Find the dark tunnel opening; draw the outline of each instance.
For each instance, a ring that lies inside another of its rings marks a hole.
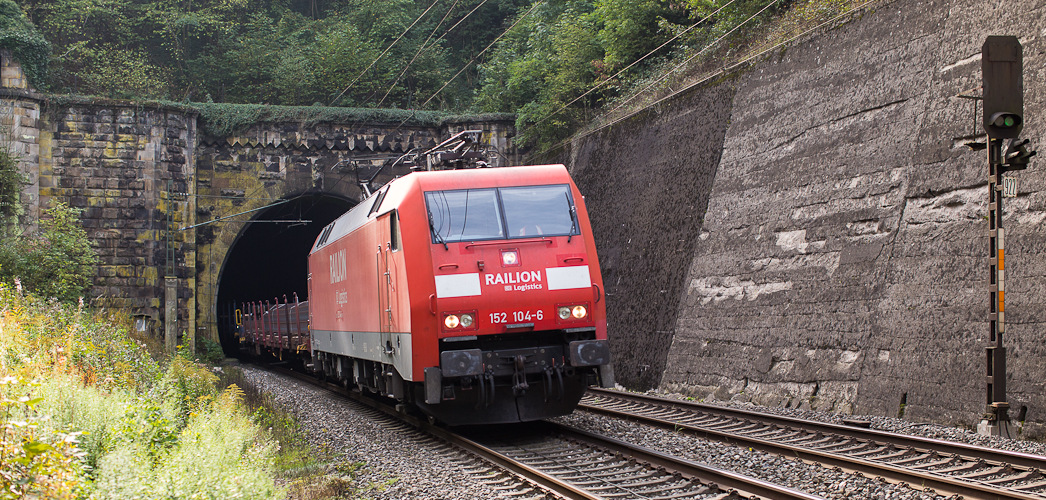
[[[290,201],[257,212],[245,226],[227,254],[220,273],[216,300],[219,337],[226,355],[236,355],[238,347],[235,332],[235,310],[244,302],[252,301],[273,302],[278,298],[282,302],[284,295],[292,302],[295,292],[300,300],[307,300],[307,257],[313,243],[323,228],[353,206],[352,201],[328,195],[315,194],[294,198]]]

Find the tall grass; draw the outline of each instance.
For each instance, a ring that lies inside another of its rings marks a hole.
[[[210,368],[178,356],[159,363],[130,332],[128,319],[117,314],[87,310],[79,306],[43,300],[0,285],[0,498],[61,498],[268,499],[285,497],[276,484],[277,442],[254,421],[243,401],[244,392],[234,385],[219,391],[218,378]]]

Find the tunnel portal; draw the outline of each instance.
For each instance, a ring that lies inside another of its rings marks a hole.
[[[291,198],[285,202],[257,212],[244,227],[226,256],[219,278],[216,302],[220,340],[226,355],[235,355],[238,348],[235,333],[235,311],[243,302],[283,300],[284,295],[292,301],[295,292],[300,301],[308,299],[307,276],[307,257],[313,243],[322,229],[353,206],[355,202],[326,194],[316,194]]]

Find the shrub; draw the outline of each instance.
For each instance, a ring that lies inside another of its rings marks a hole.
[[[71,301],[83,296],[90,286],[98,260],[91,247],[86,233],[79,223],[80,210],[72,208],[61,202],[54,202],[45,212],[47,218],[41,219],[42,232],[37,235],[27,235],[20,237],[9,235],[0,243],[0,279],[10,284],[17,278],[29,290],[40,295]]]
[[[173,499],[220,498],[271,499],[283,497],[274,480],[275,442],[251,420],[243,406],[243,391],[234,385],[223,392],[217,391],[217,377],[206,367],[176,355],[164,369],[150,357],[141,344],[129,337],[130,320],[55,300],[43,300],[0,284],[0,498],[162,498]]]
[[[201,337],[196,340],[197,357],[204,362],[213,365],[217,365],[224,361],[225,354],[221,344],[208,338]]]
[[[112,312],[87,310],[74,304],[42,300],[34,296],[0,285],[0,370],[20,373],[28,377],[41,376],[54,371],[75,375],[85,383],[98,385],[103,388],[121,387],[131,391],[144,390],[154,385],[161,375],[160,365],[151,358],[143,345],[128,336],[129,320]]]
[[[36,409],[36,405],[43,399],[31,397],[29,385],[18,379],[8,376],[0,380],[0,499],[31,498],[70,499],[81,497],[83,468],[79,459],[81,454],[77,446],[78,433],[58,428]]]
[[[235,401],[235,391],[227,391],[204,411],[189,418],[185,426],[175,435],[168,434],[170,421],[152,420],[139,421],[137,429],[165,429],[152,436],[163,436],[161,441],[153,441],[155,454],[142,453],[142,440],[121,440],[100,461],[91,498],[159,498],[182,499],[223,499],[227,498],[260,499],[279,498],[281,493],[276,487],[271,474],[274,445],[261,437],[259,429],[251,423]]]
[[[183,419],[206,408],[214,400],[218,393],[217,389],[218,377],[205,366],[195,363],[181,356],[176,356],[171,359],[166,372],[154,392],[176,405],[178,412]]]
[[[20,193],[26,179],[24,175],[19,171],[16,159],[7,148],[0,148],[0,227],[7,231],[18,221],[18,216],[22,215],[22,207],[20,203]]]

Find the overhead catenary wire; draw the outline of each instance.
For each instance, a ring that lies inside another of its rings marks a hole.
[[[391,43],[358,75],[330,102],[329,106],[333,106],[335,102],[339,99],[365,74],[394,46],[441,0],[434,0],[432,4],[424,11]]]
[[[437,41],[442,40],[468,18],[486,3],[489,0],[483,0],[478,4],[464,16],[437,38]],[[428,44],[428,39],[426,42],[411,61],[407,65],[393,84],[379,103],[379,107],[392,90],[395,84],[403,75],[410,66],[425,49],[430,48],[436,43]],[[448,13],[433,32],[438,28],[449,15],[457,3],[457,0],[448,11]]]
[[[421,13],[378,57],[373,60],[367,68],[354,78],[352,82],[335,97],[331,102],[331,106],[340,98],[372,67],[422,19],[426,16],[429,11],[438,4],[440,0],[434,0],[432,4]],[[485,4],[489,0],[484,0],[447,30],[440,38],[444,37]],[[413,109],[409,116],[402,121],[394,128],[392,132],[396,131],[407,121],[414,116]],[[260,187],[249,194],[249,197],[264,189]],[[344,181],[344,176],[335,182],[334,187]],[[303,196],[300,195],[284,201],[290,201]],[[448,11],[448,15],[454,8],[453,4]],[[356,128],[355,124],[349,128]],[[454,0],[456,5],[458,0]],[[441,26],[444,21],[440,21]],[[355,133],[360,132],[357,129]],[[447,16],[443,16],[445,20]]]
[[[424,107],[478,59],[534,11],[542,2],[536,2],[521,16],[515,21],[494,40],[488,44],[485,48],[474,56],[453,76],[449,79],[419,107]],[[393,46],[409,32],[440,0],[435,0],[412,24],[392,43],[362,72],[343,90],[335,98],[332,103],[338,99],[350,88]],[[483,0],[480,4],[475,7],[465,16],[457,22],[440,37],[445,36],[486,3],[487,0]],[[415,115],[416,109],[412,109],[410,114],[395,126],[390,133],[397,131]],[[294,197],[261,207],[258,210],[270,207],[276,204],[288,202],[303,197],[303,194]],[[232,217],[243,213],[217,218],[206,223],[212,223]],[[248,199],[264,188],[259,188],[251,192]],[[344,181],[344,177],[336,181],[335,185],[339,184]],[[189,229],[198,226],[195,225],[181,229]]]
[[[644,107],[644,109],[660,103],[692,88],[707,82],[771,51],[781,47],[813,32],[831,24],[848,15],[871,4],[882,1],[883,0],[868,0],[861,4],[834,16],[829,19],[779,42],[763,49],[732,64],[695,81],[678,90],[671,93]],[[573,139],[569,138],[538,151],[535,155],[540,155],[561,147],[562,147]],[[601,125],[596,130],[612,126],[634,115],[637,111],[623,116]],[[613,109],[618,110],[621,105]],[[644,90],[649,89],[649,85]]]
[[[618,71],[610,77],[603,80],[582,94],[553,112],[543,117],[530,126],[534,127],[540,124],[549,118],[556,115],[579,100],[610,82],[637,64],[650,57],[661,49],[673,42],[703,23],[710,19],[721,11],[735,2],[737,0],[732,0],[717,9],[655,48]]]
[[[623,102],[607,113],[612,113],[635,98],[644,93],[670,75],[739,29],[744,26],[764,12],[770,7],[781,0],[771,0],[761,9],[715,40],[705,45],[702,49],[668,71],[654,79],[652,83],[634,94]],[[547,119],[557,114],[578,100],[599,87],[603,84],[600,83],[574,100],[526,128],[533,128]],[[717,13],[727,6],[734,2],[732,1],[716,10],[712,15]],[[561,145],[562,143],[557,144],[542,151],[543,153]],[[700,24],[704,19],[690,27],[687,31]],[[643,56],[640,60],[650,55],[649,53]],[[662,48],[659,47],[650,53]],[[705,18],[710,19],[711,15]],[[629,66],[630,68],[635,62]]]
[[[528,11],[521,16],[507,29],[503,32],[494,40],[478,53],[468,62],[453,76],[449,79],[419,107],[423,108],[443,90],[459,76],[481,56],[520,23],[524,19],[530,15],[535,10],[537,6],[541,5],[545,2],[535,2]]]
[[[537,6],[543,4],[543,2],[538,2],[533,4],[529,10],[521,16],[508,28],[469,61],[453,76],[449,79],[431,96],[419,107],[424,107],[444,89],[452,82],[483,54],[488,50],[509,32],[525,18],[533,12]],[[400,122],[393,128],[393,132],[397,130],[413,117],[418,108],[414,108],[409,115]]]
[[[205,225],[210,224],[232,218],[241,215],[262,210],[287,203],[301,197],[300,195],[295,197],[284,200],[280,200],[270,204],[226,216],[184,227],[177,229],[180,231],[194,228]]]
[[[686,91],[711,79],[717,76],[730,71],[744,64],[784,45],[792,42],[817,30],[821,29],[858,10],[866,7],[871,4],[882,1],[883,0],[868,0],[863,3],[839,14],[793,36],[761,50],[713,73],[707,77],[691,83],[680,89],[652,103],[657,104],[667,99]],[[609,124],[617,123],[622,119],[619,119]],[[622,106],[617,106],[612,111],[619,109]],[[694,58],[692,56],[688,61]]]
[[[411,66],[429,45],[429,42],[438,30],[448,18],[460,0],[455,0],[437,25],[433,29],[426,40],[420,46],[412,58],[404,67],[396,78],[394,79],[382,98],[378,103],[376,107],[380,107],[388,97],[399,81],[406,73]],[[445,32],[443,36],[447,34]]]
[[[736,26],[726,33],[707,45],[699,51],[657,78],[649,85],[621,103],[610,111],[612,113],[656,85],[700,55],[760,15],[772,6],[781,0],[771,0],[761,9]]]
[[[486,3],[489,0],[483,0],[465,15],[461,18],[453,25],[444,32],[440,36],[437,40],[441,40],[454,30]],[[400,129],[405,123],[415,116],[415,110],[411,110],[411,113],[395,127],[394,127],[390,133],[394,133]],[[459,2],[455,0],[455,4],[451,6],[448,12],[433,31],[434,34],[436,30],[442,24],[453,10],[454,6]],[[361,123],[357,121],[348,128],[355,129],[353,133],[358,134],[360,130],[357,126]],[[382,102],[388,96],[395,84],[395,80],[386,95],[382,98]],[[424,43],[415,58],[427,47]],[[413,58],[404,69],[404,73],[414,60]],[[334,184],[336,185],[344,179],[340,179]],[[401,78],[403,73],[400,74]],[[431,39],[431,34],[429,38]]]
[[[441,35],[440,40],[447,35],[456,28],[463,22],[467,19],[489,0],[483,0],[467,14],[460,19],[452,26],[445,32]]]

